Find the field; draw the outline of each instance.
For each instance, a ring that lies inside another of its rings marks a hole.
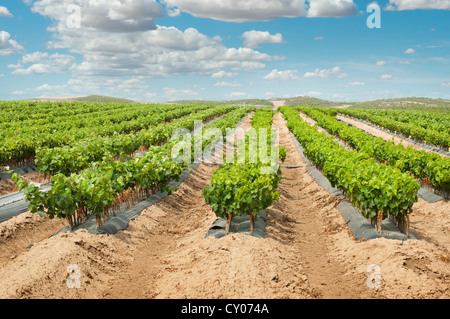
[[[283,101],[236,103],[214,103],[187,101],[170,104],[149,104],[118,102],[50,102],[38,101],[0,102],[0,197],[0,216],[11,205],[23,201],[27,211],[0,222],[0,299],[66,298],[133,299],[417,299],[448,299],[450,295],[450,205],[448,199],[450,191],[450,112],[440,105],[432,110],[425,108],[367,108],[323,102],[325,107],[315,107],[313,99],[301,106],[298,98]],[[146,206],[123,227],[112,233],[114,221],[155,196],[159,199]],[[279,133],[268,146],[262,143],[261,129]],[[224,236],[207,236],[219,218],[223,222]],[[225,162],[226,156],[239,154],[241,144],[247,150],[241,161]],[[344,203],[359,215],[349,220],[342,209]],[[241,218],[248,218],[245,228],[238,231],[232,226]],[[210,149],[211,155],[203,157],[197,153]],[[252,132],[256,132],[254,145],[250,143]],[[267,166],[273,173],[262,173]],[[365,222],[356,226],[356,219]]]

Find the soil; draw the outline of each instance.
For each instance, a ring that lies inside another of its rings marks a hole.
[[[9,194],[19,191],[15,183],[12,179],[8,179],[4,180],[0,180],[0,196],[8,195]],[[51,182],[49,181],[51,180],[45,180],[43,174],[42,174],[38,172],[31,172],[33,173],[29,173],[21,175],[21,176],[24,180],[36,183],[41,183],[39,184]]]
[[[209,182],[215,166],[202,164],[182,183],[176,192],[144,211],[139,218],[131,221],[127,229],[115,235],[92,235],[83,230],[44,239],[33,239],[34,245],[29,249],[13,251],[13,245],[7,254],[3,254],[3,245],[8,245],[8,241],[28,237],[28,232],[19,230],[2,242],[2,254],[16,257],[1,259],[0,278],[0,298],[95,298],[146,299],[201,298],[212,299],[239,298],[284,299],[338,298],[450,298],[449,234],[448,201],[434,204],[419,201],[412,217],[412,230],[421,234],[421,239],[404,241],[380,238],[367,241],[356,241],[336,207],[337,199],[332,197],[309,176],[289,134],[281,115],[277,113],[274,120],[274,127],[280,129],[280,144],[288,150],[285,164],[296,168],[282,167],[283,179],[279,184],[280,199],[267,209],[266,237],[262,239],[242,234],[232,234],[220,239],[205,236],[216,217],[201,195],[201,191]],[[80,288],[70,288],[70,265],[78,265],[81,275]],[[379,270],[380,283],[374,287],[372,280],[374,269]],[[47,223],[32,216],[22,215],[32,224]],[[9,223],[24,223],[21,215]],[[240,125],[246,130],[250,127],[248,119]]]

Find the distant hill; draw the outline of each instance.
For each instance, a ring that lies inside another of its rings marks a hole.
[[[198,100],[183,100],[173,101],[169,103],[180,104],[201,104],[222,105],[244,105],[265,106],[272,106],[272,104],[269,100],[259,99],[243,99],[239,100],[218,101]]]
[[[365,102],[354,103],[352,107],[354,108],[377,109],[396,109],[417,110],[421,110],[425,109],[430,110],[435,110],[450,111],[450,100],[442,99],[437,99],[418,97],[406,97],[408,98],[403,98],[383,99]]]
[[[306,96],[297,96],[299,97],[294,97],[285,99],[286,101],[286,105],[293,106],[291,107],[300,106],[321,107],[349,107],[354,104],[351,102],[337,102],[324,100],[317,98]]]
[[[111,97],[98,95],[89,95],[91,96],[81,97],[76,99],[76,101],[83,102],[96,102],[115,103],[136,103],[138,102],[128,99]]]

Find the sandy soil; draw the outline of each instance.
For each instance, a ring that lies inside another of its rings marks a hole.
[[[12,179],[8,179],[4,180],[0,180],[0,196],[2,196],[13,193],[19,191],[15,183]],[[29,173],[21,175],[24,180],[36,183],[44,184],[50,182],[49,178],[48,180],[44,179],[44,175],[38,172],[31,172],[33,173]]]
[[[268,219],[265,239],[260,239],[241,234],[232,234],[222,239],[204,238],[216,217],[199,193],[209,181],[215,166],[201,164],[181,185],[178,191],[146,210],[123,231],[113,236],[103,235],[95,236],[83,231],[55,236],[41,241],[2,265],[0,272],[0,298],[231,298],[278,298],[293,299],[316,298],[450,298],[450,278],[449,255],[438,229],[427,232],[418,219],[412,230],[424,228],[426,239],[402,241],[382,239],[356,242],[339,212],[335,207],[336,201],[308,175],[305,167],[283,168],[283,178],[279,188],[282,197],[268,209]],[[277,113],[273,126],[280,129],[280,144],[287,148],[286,165],[300,165],[304,164],[296,150],[281,115]],[[71,275],[67,267],[75,264],[79,267],[81,274],[80,288],[68,288],[67,280]],[[434,210],[439,209],[438,205],[431,207],[419,206],[425,220],[426,214],[448,233],[448,224],[435,219]],[[380,268],[380,286],[371,289],[367,283],[373,274],[367,268],[374,264]],[[249,128],[248,120],[242,123],[242,127]]]
[[[9,179],[5,180],[0,180],[0,196],[2,196],[12,193],[19,191],[15,183],[12,179]]]

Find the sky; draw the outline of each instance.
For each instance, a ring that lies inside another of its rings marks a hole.
[[[311,96],[327,100],[352,102],[412,96],[450,99],[450,0],[395,0],[373,1],[331,0],[81,0],[0,0],[0,100],[18,100],[41,97],[104,95],[156,103],[177,100],[215,100],[284,98],[298,96]]]

